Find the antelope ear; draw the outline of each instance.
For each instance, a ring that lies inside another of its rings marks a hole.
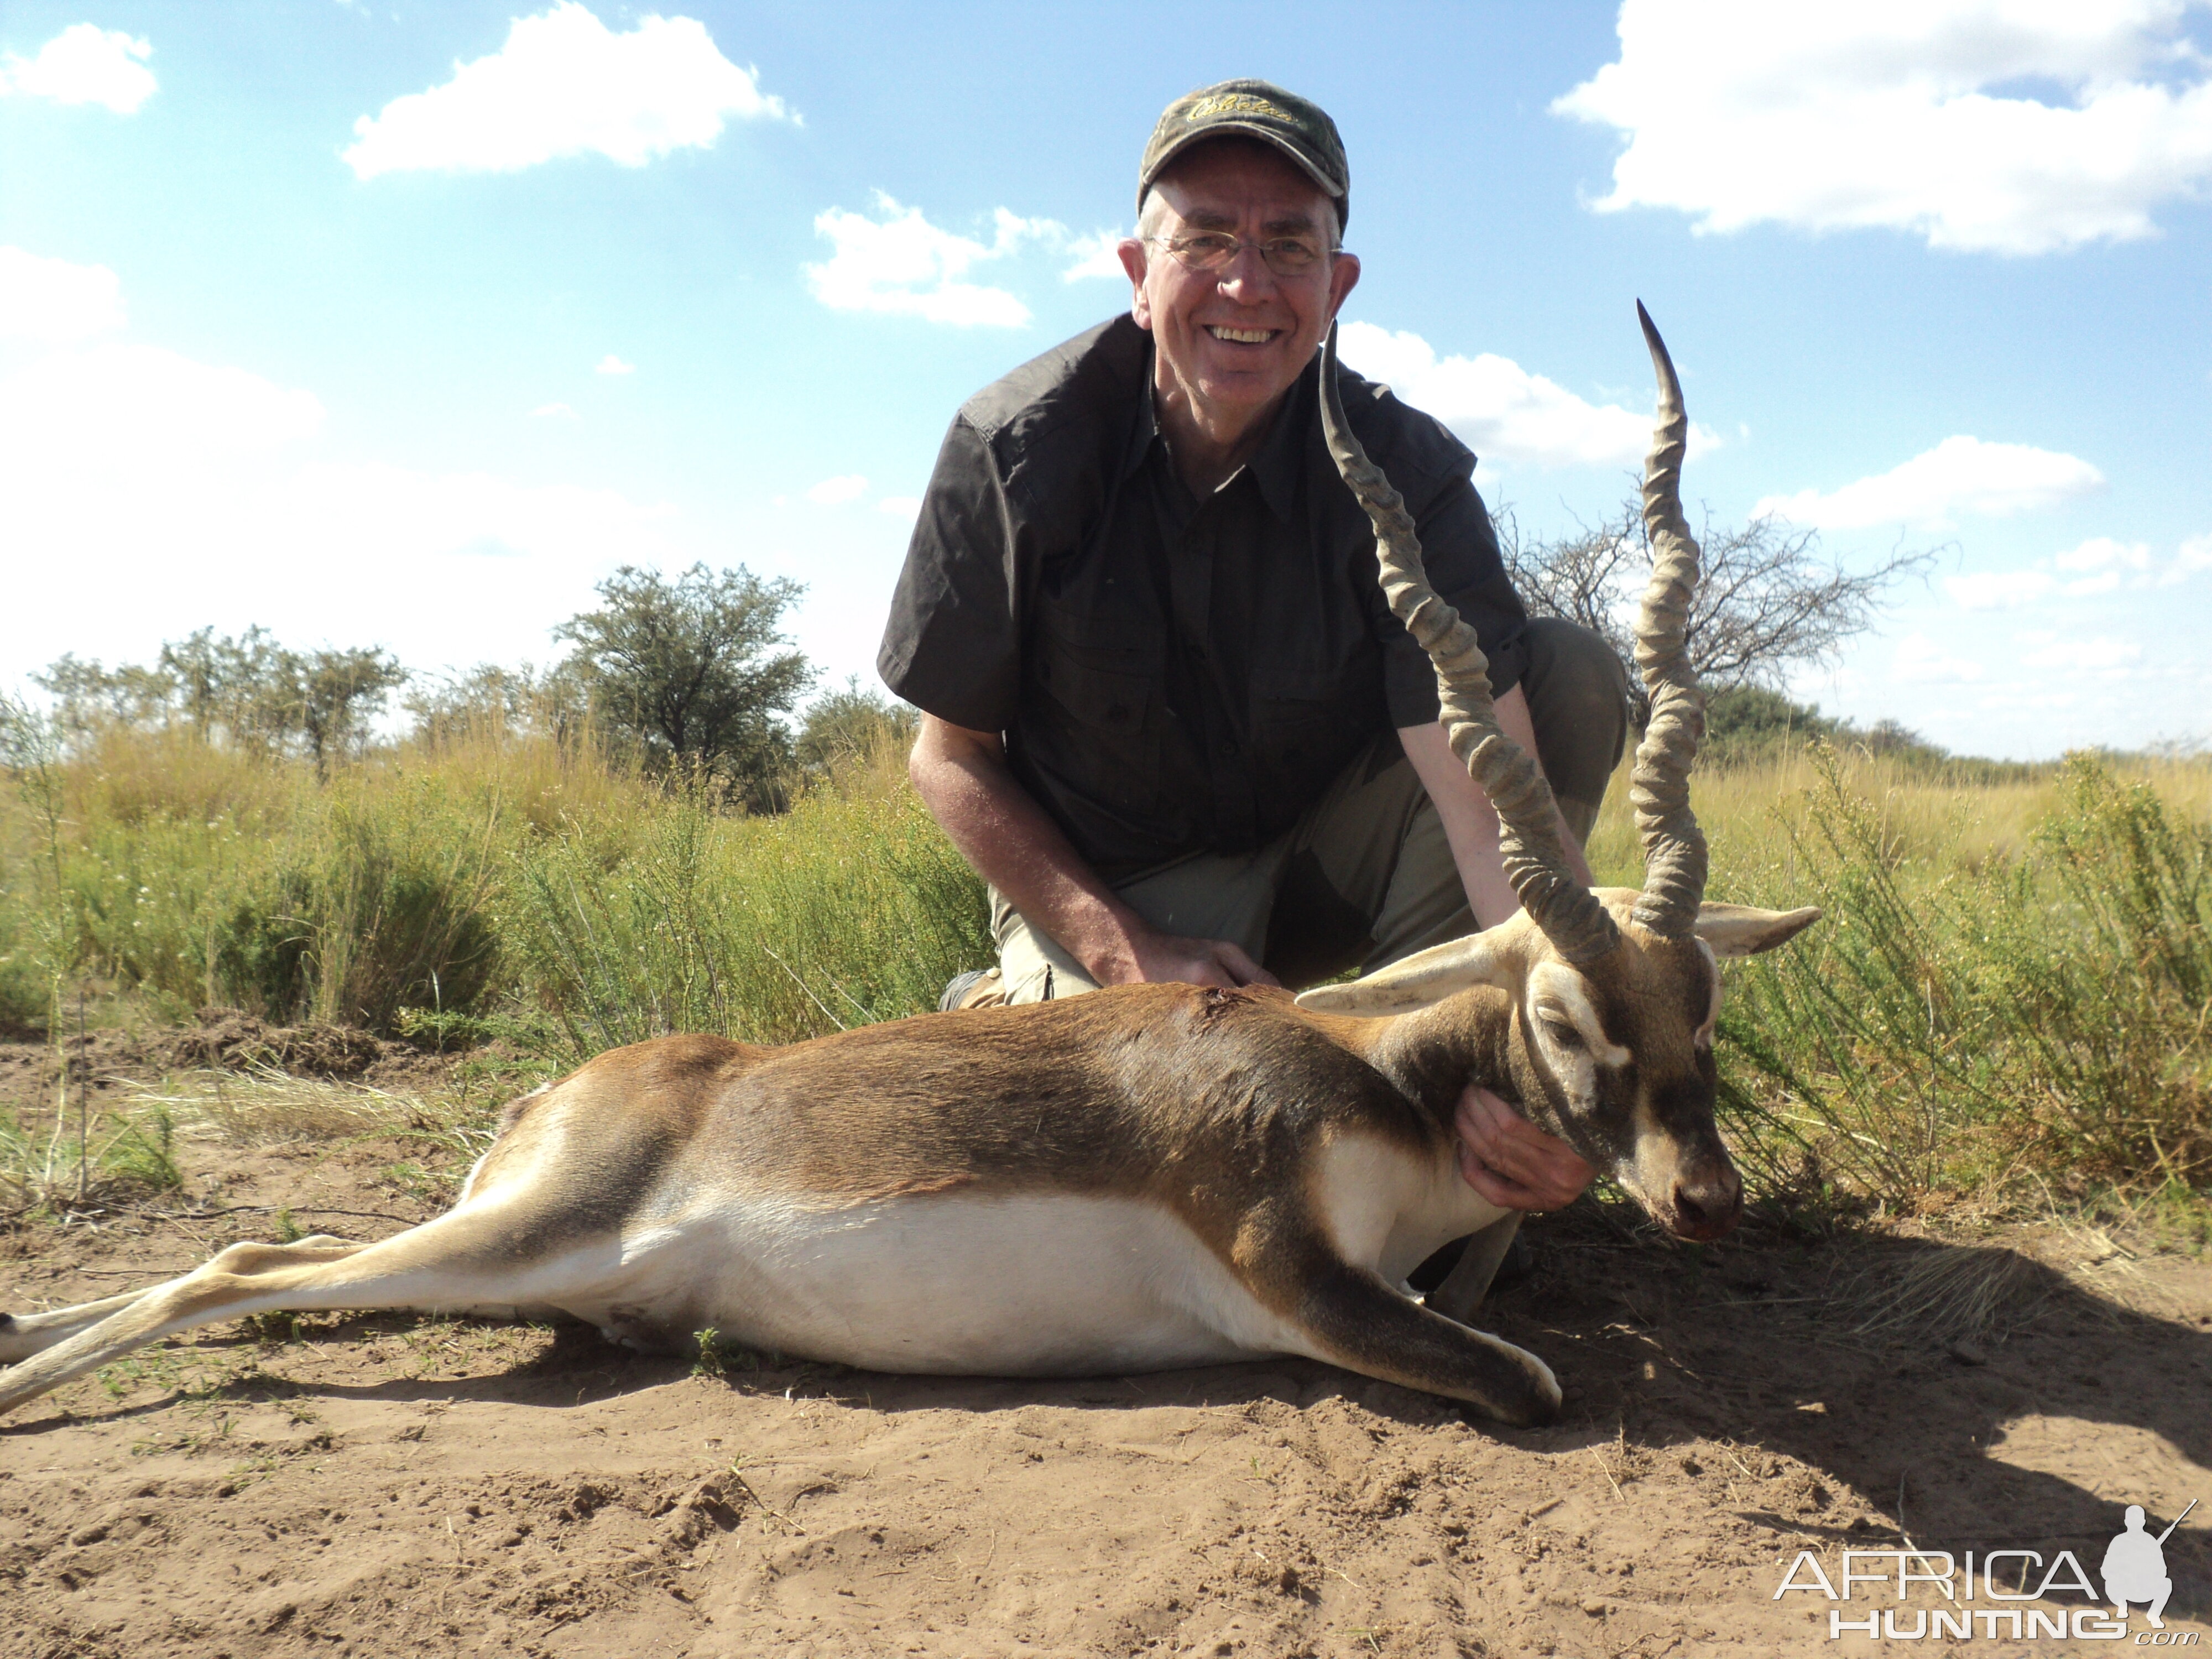
[[[1723,903],[1702,903],[1693,927],[1695,936],[1707,945],[1717,958],[1737,957],[1760,953],[1778,946],[1823,916],[1818,907],[1807,907],[1783,913]]]
[[[1506,984],[1512,970],[1512,958],[1492,930],[1430,947],[1351,982],[1314,988],[1297,996],[1297,1006],[1318,1012],[1371,1017],[1402,1014],[1428,1007],[1476,983]]]

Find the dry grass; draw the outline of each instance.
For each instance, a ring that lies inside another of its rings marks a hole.
[[[240,1073],[210,1069],[179,1073],[155,1082],[127,1085],[116,1111],[123,1119],[165,1114],[182,1136],[211,1135],[239,1146],[302,1141],[331,1144],[400,1135],[444,1144],[456,1154],[473,1158],[491,1143],[498,1115],[489,1097],[457,1091],[400,1093],[344,1081],[297,1077],[265,1066]]]
[[[452,1097],[404,1095],[342,1081],[296,1077],[266,1066],[240,1073],[213,1069],[187,1071],[153,1082],[125,1085],[119,1109],[125,1113],[167,1110],[185,1133],[210,1133],[234,1145],[248,1146],[294,1141],[339,1139],[367,1134],[440,1132],[462,1119],[465,1111]]]
[[[1932,884],[1948,875],[1978,872],[2029,849],[2036,827],[2067,806],[2066,781],[2057,763],[2030,781],[1989,782],[1856,749],[1837,753],[1842,787],[1874,804],[1890,856],[1918,880]],[[1758,763],[1695,774],[1692,804],[1711,842],[1713,896],[1732,897],[1753,879],[1764,884],[1778,875],[1785,887],[1796,873],[1795,849],[1788,827],[1824,786],[1811,747],[1801,745]],[[2175,819],[2212,823],[2212,756],[2186,759],[2118,758],[2106,763],[2116,781],[2148,782]],[[1627,800],[1632,751],[1616,775],[1591,837],[1589,854],[1594,872],[1604,884],[1640,886],[1644,865]]]
[[[2009,1248],[1948,1243],[1937,1247],[1906,1244],[1900,1261],[1898,1250],[1883,1250],[1838,1288],[1835,1299],[1856,1322],[1850,1328],[1853,1334],[1881,1336],[1910,1333],[1917,1339],[1942,1342],[1972,1341],[2023,1316],[2048,1274],[2035,1261]]]

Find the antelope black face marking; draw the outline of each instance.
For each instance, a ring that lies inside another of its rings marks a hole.
[[[1716,1035],[1717,1018],[1723,1001],[1723,984],[1716,957],[1709,945],[1701,939],[1697,941],[1699,951],[1705,963],[1711,983],[1709,1009],[1704,1020],[1692,1035],[1693,1048],[1702,1052],[1711,1050]]]

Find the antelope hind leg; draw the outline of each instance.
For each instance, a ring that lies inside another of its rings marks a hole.
[[[516,1218],[508,1205],[472,1210],[465,1206],[374,1244],[357,1245],[318,1238],[288,1245],[235,1243],[197,1271],[128,1298],[116,1298],[46,1317],[62,1317],[121,1302],[125,1305],[0,1373],[0,1414],[153,1340],[199,1326],[261,1312],[398,1308],[459,1312],[491,1306],[510,1314],[547,1304],[546,1291],[529,1283],[533,1269],[549,1265],[528,1255],[518,1260],[512,1245]],[[574,1276],[555,1268],[562,1291],[574,1285]]]
[[[0,1312],[0,1367],[16,1364],[106,1319],[163,1285],[155,1285],[36,1315],[12,1316]],[[319,1235],[298,1240],[289,1245],[265,1247],[295,1251],[341,1249],[359,1248],[333,1236]]]

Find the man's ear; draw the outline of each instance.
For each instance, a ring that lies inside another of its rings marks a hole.
[[[1517,965],[1500,947],[1492,930],[1431,947],[1353,981],[1311,988],[1296,998],[1297,1006],[1319,1012],[1372,1017],[1406,1013],[1425,1008],[1474,984],[1508,984]]]
[[[1139,326],[1149,331],[1151,325],[1150,307],[1145,287],[1147,258],[1145,245],[1135,237],[1124,238],[1116,246],[1116,256],[1133,286],[1132,316]]]
[[[1357,254],[1340,252],[1333,256],[1331,264],[1331,298],[1329,317],[1332,321],[1358,282],[1361,273],[1361,263]]]
[[[1702,904],[1692,931],[1719,958],[1737,957],[1757,954],[1775,948],[1822,917],[1822,910],[1813,906],[1780,913],[1747,907],[1708,902]]]

